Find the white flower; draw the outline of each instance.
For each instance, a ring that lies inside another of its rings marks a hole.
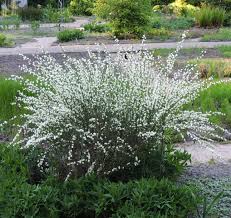
[[[59,158],[65,164],[70,174],[79,171],[86,174],[90,172],[105,174],[133,165],[137,165],[142,161],[139,157],[140,147],[145,149],[147,145],[153,145],[148,153],[155,149],[163,140],[165,130],[172,129],[180,133],[185,132],[196,140],[203,139],[209,140],[210,138],[219,137],[216,133],[217,126],[213,125],[209,122],[209,117],[213,113],[205,113],[183,110],[184,106],[196,99],[201,91],[211,85],[211,81],[200,80],[199,75],[195,70],[195,66],[189,65],[182,69],[175,70],[174,65],[179,50],[182,44],[165,60],[153,57],[151,53],[145,51],[137,52],[119,52],[113,56],[106,52],[102,54],[89,53],[89,59],[66,58],[64,62],[60,64],[50,56],[41,57],[29,67],[24,66],[23,70],[34,76],[37,80],[21,80],[25,85],[28,96],[23,91],[16,100],[26,107],[29,113],[23,116],[25,122],[21,128],[26,131],[24,142],[24,147],[41,147],[49,160],[49,156]],[[41,165],[45,158],[44,156],[38,164]],[[126,53],[128,59],[124,58]]]

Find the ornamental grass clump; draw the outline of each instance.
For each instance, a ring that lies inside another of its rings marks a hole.
[[[140,164],[155,151],[161,151],[164,155],[165,147],[165,133],[169,130],[173,130],[183,136],[187,135],[196,140],[215,138],[220,137],[215,133],[219,127],[211,124],[209,120],[211,113],[204,113],[187,110],[183,110],[184,106],[196,99],[201,90],[205,89],[213,82],[199,79],[199,73],[195,74],[193,65],[187,65],[184,69],[174,70],[174,63],[181,46],[165,60],[153,57],[152,53],[147,51],[125,52],[119,52],[114,56],[105,51],[97,53],[89,52],[89,58],[79,59],[68,57],[60,64],[52,57],[48,55],[39,58],[30,67],[23,67],[23,71],[31,74],[37,80],[21,80],[26,90],[17,97],[17,102],[28,111],[23,117],[24,122],[13,142],[20,143],[23,149],[30,148],[35,150],[39,148],[38,165],[43,170],[51,167],[58,172],[62,168],[62,174],[67,178],[71,175],[80,176],[92,173],[99,175],[108,175]],[[24,93],[30,93],[29,97]]]

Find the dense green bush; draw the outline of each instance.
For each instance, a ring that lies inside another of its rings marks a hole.
[[[19,16],[23,21],[30,20],[30,21],[37,20],[42,20],[43,16],[43,12],[42,9],[34,7],[26,7],[24,8],[19,8],[17,12]]]
[[[96,1],[96,6],[94,12],[98,17],[107,18],[111,24],[112,28],[113,34],[118,37],[129,36],[129,35],[134,36],[141,36],[149,29],[150,21],[151,9],[151,5],[150,0],[138,0],[135,2],[131,0],[111,0],[107,1],[101,0]]]
[[[225,10],[224,10],[221,8],[216,7],[212,7],[208,5],[203,5],[201,9],[195,13],[195,16],[197,23],[200,27],[205,27],[203,28],[210,27],[219,27],[223,25],[224,24],[225,16]]]
[[[70,4],[69,8],[72,14],[77,15],[88,15],[88,16],[92,15],[92,9],[94,8],[94,4],[95,0],[71,0],[70,3]]]
[[[84,32],[82,30],[76,29],[67,29],[65,30],[64,30],[58,33],[57,37],[60,42],[66,42],[70,41],[84,38]]]

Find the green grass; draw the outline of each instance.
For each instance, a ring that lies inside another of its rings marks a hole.
[[[227,46],[223,45],[225,46],[218,46],[217,48],[219,52],[220,52],[223,57],[227,58],[231,58],[231,46]]]
[[[218,84],[210,87],[209,89],[202,92],[198,98],[190,107],[195,110],[205,112],[213,111],[214,112],[220,112],[224,114],[225,115],[215,116],[211,117],[211,121],[222,126],[226,128],[231,129],[231,83],[227,81],[227,83]]]
[[[202,48],[183,48],[185,49],[181,49],[179,54],[183,56],[189,56],[191,55],[200,56],[203,50]],[[159,56],[166,57],[171,53],[175,51],[175,49],[173,48],[163,48],[159,49],[155,49],[153,52],[154,56]]]
[[[21,112],[17,106],[16,105],[12,105],[13,102],[15,102],[15,99],[19,90],[22,90],[22,85],[15,81],[9,80],[3,77],[0,77],[0,106],[1,104],[0,111],[0,120],[7,120],[11,118],[16,115],[20,114]]]
[[[231,28],[223,28],[219,29],[216,33],[212,34],[206,34],[202,37],[202,41],[231,41]]]

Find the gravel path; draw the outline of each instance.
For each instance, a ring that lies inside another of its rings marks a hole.
[[[35,42],[29,42],[25,44],[18,46],[14,48],[0,48],[0,56],[3,56],[19,54],[41,54],[44,50],[49,53],[60,53],[64,52],[69,53],[73,53],[86,52],[89,48],[91,51],[95,51],[99,49],[98,45],[83,45],[79,44],[67,45],[60,45],[62,44],[51,46],[56,41],[56,37],[45,37],[43,38],[35,38]],[[101,50],[107,48],[107,51],[112,52],[110,53],[116,52],[120,49],[127,50],[132,50],[130,49],[137,50],[146,49],[151,50],[159,48],[176,48],[177,44],[176,42],[165,42],[161,43],[149,43],[145,45],[139,44],[120,44],[119,46],[116,44],[108,44],[100,47]],[[183,48],[214,48],[221,45],[231,45],[231,41],[221,42],[201,42],[197,40],[186,40],[183,44]]]
[[[181,150],[185,150],[191,154],[192,156],[192,162],[188,168],[185,174],[187,176],[195,178],[210,178],[217,179],[227,177],[231,177],[231,144],[221,144],[217,143],[212,145],[212,146],[201,145],[196,143],[188,142],[189,143],[179,144],[178,146]]]

